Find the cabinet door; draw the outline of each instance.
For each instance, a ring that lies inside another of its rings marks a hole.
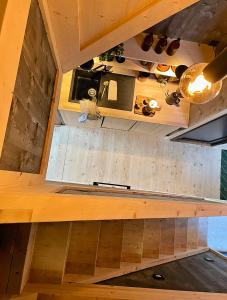
[[[83,128],[100,128],[102,123],[102,118],[97,120],[87,120],[86,122],[80,123],[78,120],[81,114],[82,113],[77,112],[60,110],[60,113],[62,118],[65,125],[73,126]]]
[[[134,124],[136,125],[132,127],[131,131],[139,133],[146,134],[156,135],[164,137],[165,136],[171,132],[177,129],[178,127],[153,123],[147,122],[137,122],[137,124]]]
[[[110,117],[105,117],[102,124],[102,128],[114,129],[119,130],[128,131],[135,125],[136,121],[132,120],[122,119]]]

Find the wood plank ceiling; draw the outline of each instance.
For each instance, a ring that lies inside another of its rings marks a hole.
[[[217,52],[227,45],[227,0],[201,0],[193,5],[162,21],[148,30],[153,32],[157,34],[162,34],[172,38],[181,38],[190,41],[210,44],[214,41],[220,42],[217,48]]]
[[[56,0],[39,0],[44,15],[48,26],[49,32],[57,58],[60,62],[63,72],[69,71],[78,65],[122,42],[132,37],[153,25],[198,1],[198,0],[127,0],[114,0],[110,1],[98,0],[70,0],[66,1]]]

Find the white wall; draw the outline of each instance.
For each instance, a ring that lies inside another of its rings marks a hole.
[[[208,246],[218,251],[220,251],[227,252],[227,217],[209,217],[208,220]]]

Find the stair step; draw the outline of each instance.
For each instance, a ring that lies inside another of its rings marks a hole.
[[[64,277],[64,283],[94,283],[109,279],[111,278],[120,276],[148,268],[180,259],[193,255],[199,254],[204,252],[208,250],[207,248],[199,248],[197,249],[175,254],[156,259],[150,258],[143,258],[141,263],[127,263],[125,262],[121,263],[121,268],[117,269],[118,268],[96,268],[96,272],[94,276],[90,275],[74,274],[66,274]]]
[[[144,220],[128,220],[124,222],[123,241],[122,246],[122,250],[121,261],[124,262],[141,263],[143,250],[143,244],[144,224]]]
[[[207,249],[207,229],[208,227],[207,218],[170,218],[168,219],[115,220],[103,221],[86,221],[58,223],[40,223],[37,230],[30,272],[30,277],[28,281],[38,283],[50,283],[73,282],[90,283],[111,278],[146,268],[193,254]]]
[[[188,221],[187,238],[187,248],[188,250],[192,249],[196,249],[198,246],[198,225],[199,219],[197,218],[189,218]]]
[[[175,219],[162,219],[161,222],[161,230],[160,249],[160,256],[164,256],[173,255],[174,253],[174,249],[175,231]]]
[[[40,223],[37,228],[36,237],[30,272],[29,280],[30,282],[45,283],[61,283],[64,272],[66,256],[67,255],[70,225],[72,225],[68,222],[61,222],[59,223]]]
[[[68,254],[66,265],[65,274],[88,274],[95,275],[95,270],[97,254],[98,244],[100,231],[101,221],[87,221],[85,222],[73,222],[72,225],[70,239]]]
[[[160,248],[161,227],[161,220],[159,219],[147,219],[149,220],[144,220],[144,231],[143,250],[143,257],[146,258],[159,258]]]
[[[175,229],[174,248],[174,253],[181,253],[187,251],[187,233],[188,219],[186,218],[177,218],[179,219],[175,219]]]
[[[96,267],[113,268],[120,268],[121,256],[122,251],[123,231],[123,226],[124,222],[120,220],[114,221],[102,221],[101,224],[99,243],[98,248],[97,260]]]

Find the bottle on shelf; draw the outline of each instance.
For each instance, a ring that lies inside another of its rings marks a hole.
[[[143,41],[142,46],[141,44],[141,49],[144,51],[149,51],[153,43],[153,35],[154,34],[150,33],[148,34],[147,34]]]
[[[154,65],[155,64],[149,61],[140,61],[140,64],[144,67],[149,71],[151,71],[151,70]]]
[[[172,56],[173,56],[180,47],[180,38],[177,39],[172,41],[169,45],[166,51],[167,55]]]
[[[157,43],[155,47],[155,49],[154,49],[157,54],[161,54],[165,49],[167,45],[167,37],[165,36],[166,37],[161,37]]]
[[[150,73],[146,72],[142,72],[140,71],[138,75],[138,80],[142,82],[142,81],[146,81],[150,76]]]

